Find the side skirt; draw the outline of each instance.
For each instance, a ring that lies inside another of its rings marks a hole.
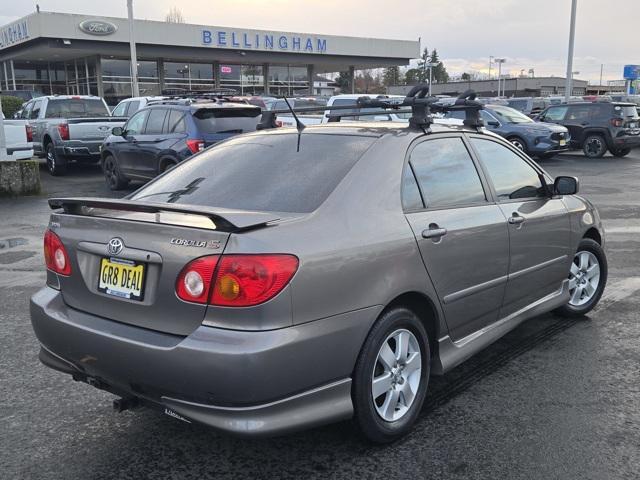
[[[493,343],[527,319],[550,311],[563,305],[569,301],[569,279],[563,281],[561,286],[557,291],[550,294],[516,312],[457,341],[453,341],[448,335],[439,339],[439,358],[433,363],[433,374],[442,374],[452,369],[489,345]]]

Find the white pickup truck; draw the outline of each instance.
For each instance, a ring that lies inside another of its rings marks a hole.
[[[22,110],[21,118],[27,120],[33,131],[33,146],[35,154],[41,157],[46,157],[48,170],[51,175],[64,175],[68,163],[73,161],[99,163],[100,159],[100,149],[103,141],[111,132],[112,128],[125,125],[126,118],[112,117],[106,104],[102,98],[93,96],[43,96],[29,101]]]
[[[395,100],[399,103],[404,100],[405,96],[370,94],[346,94],[342,95],[332,96],[327,103],[327,107],[353,105],[353,116],[343,117],[341,121],[377,121],[408,122],[411,115],[410,113],[396,113],[390,112],[372,116],[358,116],[359,113],[380,109],[376,108],[361,108],[356,105],[358,99],[364,97],[375,99],[382,99]],[[303,124],[308,125],[328,123],[331,112],[329,108],[322,113],[316,114],[311,114],[297,113],[298,118]],[[276,124],[285,127],[296,127],[295,120],[291,114],[278,114],[276,120]],[[286,109],[286,104],[279,102],[274,105],[273,110],[279,110]],[[352,112],[343,110],[333,112],[343,114]]]
[[[7,152],[10,160],[23,160],[32,158],[34,153],[32,143],[32,130],[25,120],[11,120],[5,119],[3,122]]]

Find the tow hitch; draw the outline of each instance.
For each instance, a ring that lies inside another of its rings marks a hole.
[[[113,407],[114,411],[120,413],[126,410],[133,409],[139,406],[140,404],[138,397],[132,396],[123,397],[113,400]]]

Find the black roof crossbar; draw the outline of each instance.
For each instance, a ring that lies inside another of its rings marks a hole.
[[[469,90],[460,95],[452,105],[439,104],[440,98],[436,97],[427,97],[429,85],[416,85],[400,103],[396,99],[360,97],[352,105],[328,106],[323,105],[277,110],[263,110],[262,118],[257,130],[277,128],[276,118],[278,114],[284,114],[326,111],[332,111],[328,115],[329,121],[337,121],[345,117],[388,114],[390,110],[400,113],[412,113],[409,123],[409,128],[426,131],[433,122],[432,113],[446,113],[452,111],[465,111],[464,125],[468,127],[478,129],[484,126],[480,113],[483,108],[482,104],[476,101],[476,94],[473,90]],[[361,112],[353,112],[354,108],[377,108],[379,111]],[[335,111],[345,111],[345,113],[332,113]]]

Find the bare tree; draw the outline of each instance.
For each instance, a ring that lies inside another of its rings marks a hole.
[[[175,6],[173,6],[166,15],[165,17],[165,21],[169,23],[185,23],[185,20],[183,15],[179,8]]]

